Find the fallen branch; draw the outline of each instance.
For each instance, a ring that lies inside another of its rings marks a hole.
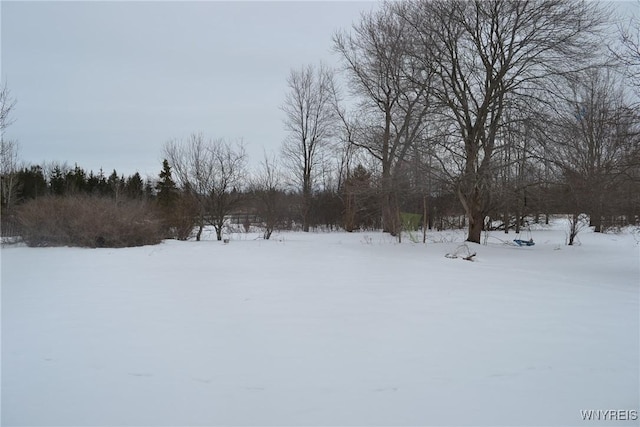
[[[463,244],[458,246],[454,252],[445,254],[445,257],[452,259],[455,259],[461,257],[463,260],[472,261],[476,254],[474,251],[473,254],[466,244]]]

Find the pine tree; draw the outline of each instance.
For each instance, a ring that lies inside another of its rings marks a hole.
[[[137,171],[135,174],[129,177],[126,181],[125,187],[125,191],[128,197],[133,198],[142,198],[144,194],[144,183],[139,173]]]
[[[167,159],[163,159],[163,168],[159,175],[160,179],[156,185],[158,203],[163,207],[167,207],[172,206],[177,199],[178,195],[178,191],[175,183],[172,178],[171,168]]]
[[[97,193],[97,188],[99,180],[99,178],[95,175],[94,174],[92,169],[89,173],[86,183],[86,187],[85,191],[89,194],[93,194]]]
[[[109,189],[109,194],[116,199],[117,203],[121,197],[125,186],[125,182],[124,175],[121,177],[119,177],[116,170],[114,169],[111,175],[108,177],[107,182]]]
[[[38,197],[46,195],[48,192],[47,184],[42,167],[36,165],[28,168],[23,168],[23,170],[18,173],[18,195],[17,199],[22,200],[34,199]]]
[[[151,179],[147,178],[144,185],[144,196],[146,200],[153,200],[155,197],[155,187],[153,182]]]
[[[66,192],[74,194],[81,193],[86,191],[87,183],[87,179],[86,172],[76,164],[73,170],[67,172],[65,176],[65,180]]]
[[[104,172],[102,168],[100,168],[99,173],[97,177],[97,191],[100,196],[106,196],[110,195],[110,191],[109,184],[106,177],[105,178]]]
[[[64,195],[65,191],[65,177],[60,166],[56,165],[53,170],[51,174],[50,181],[51,190],[52,194],[59,196]]]

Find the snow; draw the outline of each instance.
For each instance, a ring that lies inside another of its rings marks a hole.
[[[11,246],[2,248],[2,425],[109,425],[114,426],[181,425],[535,425],[553,426],[608,425],[612,422],[582,421],[580,410],[639,410],[640,254],[637,235],[627,232],[616,234],[580,233],[580,246],[565,246],[564,224],[533,231],[534,247],[504,245],[515,236],[494,232],[486,245],[468,245],[477,254],[473,262],[443,257],[462,244],[463,232],[430,233],[428,244],[396,243],[383,233],[280,233],[268,241],[257,239],[258,234],[233,234],[230,243],[165,241],[162,245],[122,249],[38,248]],[[637,425],[638,420],[614,421],[615,426]]]

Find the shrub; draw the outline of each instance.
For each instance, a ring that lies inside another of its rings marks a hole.
[[[115,199],[87,196],[73,196],[69,197],[48,197],[32,200],[21,206],[18,211],[18,218],[21,223],[23,241],[29,246],[127,247],[157,244],[162,240],[161,226],[153,208],[146,202],[139,200],[120,200],[116,203]]]
[[[193,233],[199,211],[197,201],[194,197],[188,194],[179,194],[171,204],[162,205],[158,205],[158,209],[162,225],[164,238],[182,240],[187,240],[193,237]]]

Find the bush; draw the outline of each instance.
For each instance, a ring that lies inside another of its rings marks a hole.
[[[182,240],[188,240],[193,236],[193,232],[198,214],[198,207],[197,202],[194,197],[187,194],[181,194],[176,198],[175,202],[170,205],[158,206],[163,232],[164,238]]]
[[[113,199],[87,196],[74,196],[70,197],[48,197],[32,200],[19,207],[18,218],[22,226],[22,239],[29,246],[128,247],[161,243],[162,237],[161,225],[152,207],[146,202],[139,200],[126,200],[117,202]]]

